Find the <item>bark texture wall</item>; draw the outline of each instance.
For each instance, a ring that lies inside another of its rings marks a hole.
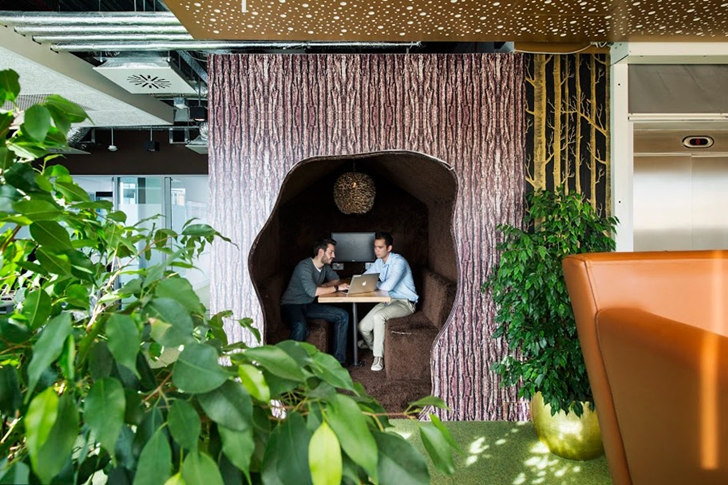
[[[520,54],[479,54],[471,55],[214,55],[209,58],[210,72],[211,145],[209,163],[213,225],[237,244],[215,244],[212,253],[211,311],[232,309],[236,317],[248,316],[261,323],[261,308],[248,273],[247,260],[251,244],[269,217],[286,174],[298,161],[317,156],[353,154],[392,149],[417,151],[442,160],[454,167],[458,178],[458,195],[452,227],[458,264],[458,296],[449,320],[433,347],[433,393],[443,398],[453,410],[441,416],[446,419],[469,420],[503,419],[504,401],[515,401],[514,390],[502,390],[488,366],[507,351],[501,343],[491,339],[494,307],[480,292],[480,286],[496,259],[496,224],[521,221],[525,154],[525,100],[523,58]],[[227,329],[232,338],[250,342],[251,337],[232,325]],[[506,417],[516,418],[514,407]]]
[[[611,205],[609,161],[609,58],[607,54],[574,54],[568,55],[539,54],[526,56],[526,84],[528,103],[526,119],[527,127],[527,189],[549,189],[565,183],[569,190],[584,194],[599,213],[609,215]]]

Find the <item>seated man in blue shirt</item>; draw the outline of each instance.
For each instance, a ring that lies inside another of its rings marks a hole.
[[[312,258],[307,258],[299,262],[295,268],[287,288],[281,297],[281,316],[284,321],[291,329],[290,339],[305,342],[310,332],[306,319],[322,319],[332,323],[334,328],[334,344],[333,355],[341,364],[345,364],[346,358],[346,342],[349,320],[348,311],[329,305],[313,302],[317,296],[328,294],[347,289],[349,285],[341,282],[338,274],[331,268],[330,263],[335,259],[335,248],[336,242],[332,239],[321,239],[314,244]]]
[[[388,291],[392,299],[391,303],[379,303],[361,320],[358,327],[364,339],[358,342],[359,348],[372,348],[374,360],[370,370],[381,371],[384,365],[383,361],[384,331],[388,319],[407,316],[413,313],[418,299],[410,267],[404,257],[399,254],[392,252],[393,246],[393,236],[387,232],[379,232],[375,233],[374,251],[377,259],[365,273],[380,273],[377,289]]]

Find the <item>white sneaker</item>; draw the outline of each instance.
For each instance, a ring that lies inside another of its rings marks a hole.
[[[362,339],[358,341],[358,347],[361,349],[370,349],[370,347],[366,342],[366,341]]]
[[[383,358],[381,357],[374,357],[374,360],[372,365],[371,368],[372,371],[381,371],[383,368]]]

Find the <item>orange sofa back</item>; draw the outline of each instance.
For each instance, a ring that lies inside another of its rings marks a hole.
[[[564,259],[563,268],[595,401],[611,475],[616,485],[675,484],[728,484],[728,251],[682,251],[677,252],[603,253],[573,255]]]

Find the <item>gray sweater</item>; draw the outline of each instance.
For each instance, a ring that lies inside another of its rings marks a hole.
[[[330,265],[324,265],[319,272],[314,265],[312,258],[306,258],[298,263],[295,268],[292,275],[287,288],[283,294],[281,300],[281,305],[290,304],[308,304],[314,301],[317,287],[320,286],[325,282],[339,279],[339,275],[331,269]]]

